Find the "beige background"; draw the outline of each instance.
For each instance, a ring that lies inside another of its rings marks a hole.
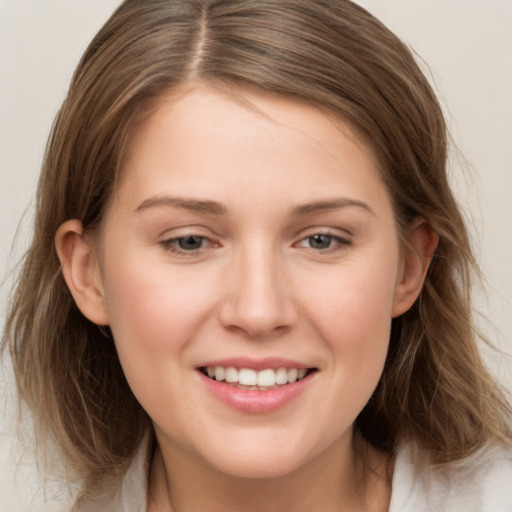
[[[491,340],[508,353],[512,353],[512,62],[512,0],[360,0],[362,4],[371,10],[412,46],[429,66],[432,79],[445,107],[453,135],[466,160],[461,171],[460,158],[453,158],[453,182],[471,225],[475,248],[480,259],[487,282],[486,292],[479,290],[476,296],[479,309],[488,319],[480,321],[481,327]],[[74,67],[88,42],[120,0],[0,0],[0,269],[0,278],[7,282],[0,290],[0,325],[3,325],[6,295],[14,263],[27,244],[35,185],[45,143],[52,120],[64,95]],[[14,439],[14,409],[12,377],[4,366],[0,379],[0,510],[7,512],[63,511],[65,497],[57,484],[49,483],[45,505],[40,480],[29,451],[24,451]],[[512,388],[511,364],[509,357],[490,354],[489,359],[499,378]],[[12,242],[22,215],[26,217],[20,228],[16,244],[12,248]]]

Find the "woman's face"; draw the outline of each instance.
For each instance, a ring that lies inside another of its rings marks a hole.
[[[154,423],[163,452],[233,475],[258,477],[283,475],[329,456],[338,457],[350,447],[353,423],[377,385],[387,353],[391,318],[404,311],[403,300],[399,297],[402,268],[399,244],[391,202],[372,157],[353,131],[308,105],[259,92],[237,89],[235,96],[204,86],[197,86],[163,97],[154,113],[139,126],[131,139],[119,188],[114,194],[104,221],[99,246],[99,272],[107,317],[128,382]]]

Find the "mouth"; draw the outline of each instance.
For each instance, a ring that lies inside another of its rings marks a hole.
[[[247,368],[241,368],[218,366],[204,366],[199,368],[200,372],[211,380],[228,384],[239,389],[254,391],[262,391],[278,389],[302,380],[318,369],[315,368],[288,368],[282,367],[277,369],[269,368],[258,370]]]

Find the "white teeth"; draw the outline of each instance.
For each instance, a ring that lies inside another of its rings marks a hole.
[[[252,386],[257,385],[258,376],[256,371],[251,369],[246,369],[244,368],[239,370],[238,380],[239,384],[245,385],[248,386]]]
[[[288,382],[288,370],[285,368],[279,368],[276,372],[275,382],[279,385],[287,384]]]
[[[228,367],[225,372],[225,378],[226,382],[231,383],[235,383],[239,381],[239,373],[237,369],[232,367]]]
[[[220,381],[224,380],[225,376],[225,371],[223,367],[217,366],[219,367],[215,367],[215,379],[218,381]]]
[[[278,385],[283,385],[295,382],[304,378],[307,372],[306,368],[299,369],[295,368],[266,369],[259,371],[246,368],[237,369],[233,367],[225,367],[218,366],[214,367],[207,367],[206,372],[209,377],[218,381],[225,381],[232,384],[237,384],[248,387],[246,389],[272,388]]]
[[[275,371],[272,369],[269,369],[258,372],[257,379],[257,385],[260,386],[268,387],[276,385],[275,384]]]
[[[288,370],[288,382],[291,383],[296,381],[298,376],[298,370],[296,369],[292,369]]]

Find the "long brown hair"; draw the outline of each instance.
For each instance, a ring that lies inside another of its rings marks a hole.
[[[57,117],[48,143],[38,189],[34,238],[23,265],[6,324],[3,346],[10,347],[20,395],[33,409],[39,432],[52,431],[67,459],[92,488],[97,480],[124,469],[151,423],[128,387],[108,331],[89,322],[78,310],[63,280],[53,238],[60,224],[69,219],[80,219],[88,231],[98,226],[122,165],[123,149],[135,124],[162,93],[193,79],[219,84],[243,84],[304,100],[350,123],[370,145],[394,204],[397,224],[402,233],[414,218],[422,216],[439,236],[439,244],[420,296],[410,311],[393,321],[389,353],[381,381],[356,423],[358,432],[374,446],[391,454],[398,443],[408,440],[427,451],[432,462],[456,462],[492,442],[510,440],[510,408],[479,356],[470,303],[471,276],[475,266],[464,222],[446,177],[447,143],[446,125],[434,92],[406,46],[366,10],[347,0],[125,0],[90,44],[76,70],[67,97]]]

